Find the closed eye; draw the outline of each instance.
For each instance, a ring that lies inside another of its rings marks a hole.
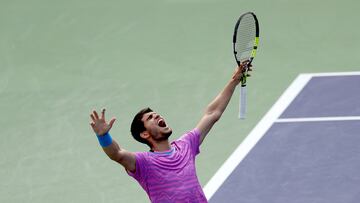
[[[154,114],[150,114],[147,119],[148,120],[152,119],[153,115]]]

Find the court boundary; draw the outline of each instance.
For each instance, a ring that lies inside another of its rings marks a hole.
[[[360,75],[360,72],[330,72],[326,73],[303,73],[298,75],[295,79],[279,98],[265,115],[234,151],[212,177],[203,188],[206,197],[209,201],[215,193],[228,177],[238,165],[246,156],[256,144],[265,134],[274,123],[279,122],[287,122],[283,119],[279,119],[280,116],[289,105],[313,77],[345,76]],[[353,117],[348,119],[354,119],[358,120],[360,117]],[[300,122],[295,120],[290,121],[288,118],[288,121],[293,122]],[[325,119],[323,118],[318,118],[318,120]],[[338,119],[340,118],[329,118],[332,119]],[[341,119],[347,119],[342,117]],[[307,118],[303,118],[304,120]]]

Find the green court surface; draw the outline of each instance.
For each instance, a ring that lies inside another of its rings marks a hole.
[[[353,0],[334,1],[286,0],[262,0],[258,1],[212,0],[105,1],[95,0],[56,1],[34,0],[0,0],[0,127],[1,131],[0,154],[0,202],[149,202],[146,194],[136,181],[127,175],[122,167],[108,159],[101,149],[89,125],[91,110],[106,107],[108,118],[116,115],[117,119],[111,133],[123,148],[132,151],[148,150],[146,146],[134,141],[129,132],[130,124],[134,114],[143,107],[149,106],[164,116],[173,131],[172,139],[176,139],[183,133],[195,127],[205,107],[219,92],[230,78],[235,67],[235,62],[232,52],[232,35],[234,24],[242,12],[252,11],[257,14],[260,24],[260,43],[252,77],[248,81],[248,118],[243,121],[237,120],[239,95],[237,91],[221,120],[213,129],[201,147],[201,152],[197,159],[197,173],[203,187],[216,171],[267,111],[296,76],[300,73],[359,71],[360,38],[359,19],[360,2]]]

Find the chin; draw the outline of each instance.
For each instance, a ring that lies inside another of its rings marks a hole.
[[[171,128],[170,130],[160,132],[162,133],[160,134],[156,137],[153,137],[154,140],[159,141],[163,141],[168,140],[168,139],[172,133],[172,132]]]
[[[169,137],[170,137],[172,133],[172,129],[170,128],[169,128],[164,132],[163,133],[164,137],[168,138]]]

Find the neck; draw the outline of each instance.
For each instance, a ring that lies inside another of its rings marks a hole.
[[[167,151],[171,149],[171,146],[169,142],[168,141],[167,139],[166,141],[165,141],[158,143],[153,144],[152,150],[155,152],[158,152]]]

